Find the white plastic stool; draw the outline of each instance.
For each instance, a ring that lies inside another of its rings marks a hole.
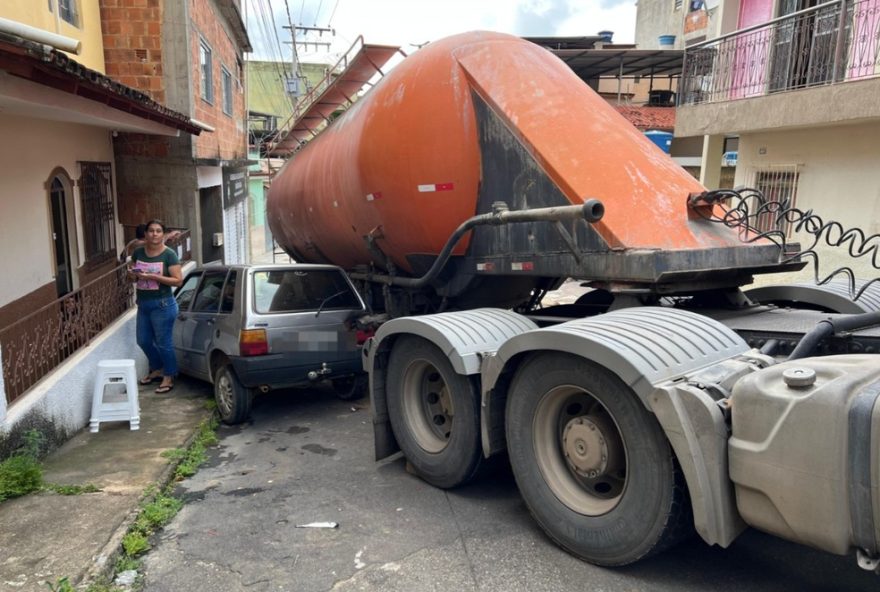
[[[115,421],[129,421],[131,430],[139,430],[139,417],[138,386],[135,363],[134,359],[120,359],[118,360],[103,360],[98,363],[97,374],[94,390],[90,423],[90,432],[98,432],[100,422]],[[123,383],[125,387],[125,401],[104,402],[105,386],[110,385]]]

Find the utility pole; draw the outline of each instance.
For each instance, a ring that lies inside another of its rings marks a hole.
[[[288,84],[288,92],[297,95],[301,94],[299,86],[301,80],[305,81],[300,71],[296,47],[301,45],[305,48],[314,47],[315,50],[322,47],[328,50],[332,44],[328,41],[297,39],[297,34],[302,33],[306,34],[317,33],[320,40],[326,32],[331,38],[335,36],[335,29],[327,27],[292,25],[283,25],[283,27],[291,32],[291,40],[284,42],[292,46],[293,62],[293,77],[297,80]]]

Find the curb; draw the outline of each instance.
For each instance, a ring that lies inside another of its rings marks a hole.
[[[168,462],[157,480],[151,485],[146,487],[138,499],[137,506],[128,513],[86,570],[81,579],[76,585],[77,588],[83,588],[102,580],[108,580],[112,577],[115,564],[121,553],[123,540],[139,514],[142,504],[150,501],[173,480],[174,472],[184,459],[179,459]],[[216,411],[209,411],[201,418],[183,444],[183,448],[189,448],[195,440],[202,422],[216,415]],[[152,486],[157,486],[157,492],[149,496],[144,493]]]

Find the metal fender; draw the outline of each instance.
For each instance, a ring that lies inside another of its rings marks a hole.
[[[682,468],[691,495],[696,529],[707,542],[727,546],[744,527],[737,513],[727,470],[727,426],[714,398],[707,393],[705,387],[715,387],[715,394],[726,391],[738,377],[757,368],[743,355],[751,349],[736,333],[715,320],[690,312],[670,308],[646,307],[625,309],[524,333],[509,340],[483,366],[483,417],[498,417],[506,397],[507,382],[524,356],[530,352],[559,351],[581,356],[605,367],[621,378],[656,416]],[[489,435],[499,433],[498,426],[489,426],[484,432],[484,446],[497,453],[499,443]],[[693,384],[690,376],[698,378]]]
[[[815,305],[834,312],[855,314],[862,313],[880,311],[880,284],[874,282],[864,288],[865,280],[855,280],[855,287],[856,293],[864,289],[857,299],[852,298],[855,294],[851,291],[849,282],[844,279],[835,279],[825,284],[819,285],[808,283],[769,285],[753,288],[744,292],[749,299],[755,302],[782,302],[799,303],[803,305]]]
[[[385,382],[388,356],[396,336],[403,334],[420,336],[436,346],[448,357],[453,368],[457,373],[469,376],[479,374],[483,356],[494,352],[504,343],[516,335],[536,329],[538,325],[521,315],[502,309],[485,308],[468,311],[444,313],[414,317],[403,317],[386,322],[368,342],[365,346],[363,356],[364,370],[369,373],[375,447],[377,460],[388,456],[399,450],[391,429],[387,408],[387,399]]]

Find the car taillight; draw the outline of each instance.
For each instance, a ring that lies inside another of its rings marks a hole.
[[[240,347],[240,354],[243,356],[255,356],[267,354],[269,352],[266,329],[246,329],[241,331],[239,343]]]
[[[371,337],[375,334],[375,330],[371,329],[366,330],[356,330],[356,341],[357,345],[362,345]]]

